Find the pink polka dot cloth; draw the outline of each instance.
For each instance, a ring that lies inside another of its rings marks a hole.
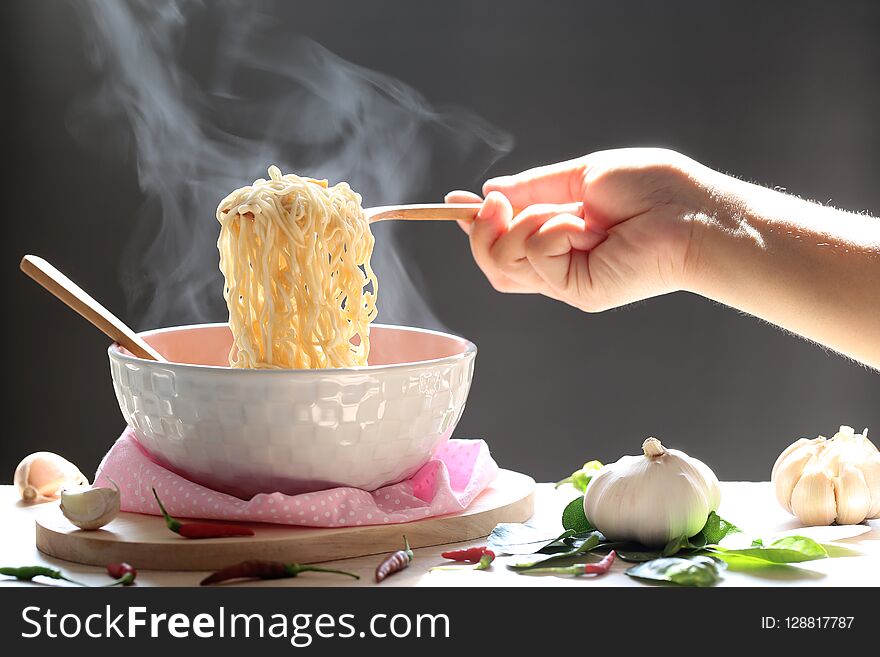
[[[451,439],[434,453],[431,459],[410,479],[369,492],[357,488],[341,487],[306,494],[286,495],[281,493],[259,494],[248,500],[221,493],[192,482],[154,462],[137,441],[128,427],[105,456],[98,470],[95,485],[110,486],[110,478],[121,487],[121,507],[123,511],[161,515],[151,491],[154,486],[170,515],[189,518],[260,522],[317,527],[340,527],[405,522],[462,511],[495,479],[498,469],[484,440]]]

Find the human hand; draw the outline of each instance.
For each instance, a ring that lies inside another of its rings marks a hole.
[[[541,293],[591,313],[684,288],[694,271],[695,230],[714,202],[710,183],[714,172],[684,156],[669,150],[633,148],[597,152],[571,161],[536,168],[514,175],[491,179],[483,185],[485,200],[471,192],[455,191],[446,196],[447,203],[482,202],[482,207],[472,224],[459,223],[469,236],[474,259],[496,290],[513,293]],[[583,202],[582,211],[570,204]]]

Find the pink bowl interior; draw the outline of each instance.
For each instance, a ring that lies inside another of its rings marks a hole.
[[[391,326],[375,325],[370,330],[371,346],[369,358],[369,366],[382,366],[431,360],[453,356],[465,353],[471,345],[467,340],[450,335]],[[228,367],[228,356],[232,341],[232,333],[226,324],[214,324],[158,330],[141,334],[144,340],[152,346],[170,362],[224,367]]]

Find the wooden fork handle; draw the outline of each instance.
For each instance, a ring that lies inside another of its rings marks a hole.
[[[165,360],[159,353],[86,292],[44,259],[33,255],[24,255],[20,267],[23,272],[117,343],[136,356],[141,358],[159,361]]]
[[[398,206],[389,206],[370,208],[364,210],[370,223],[387,220],[450,220],[473,221],[482,204],[476,203],[463,203],[459,204],[422,204]],[[581,203],[571,203],[557,206],[560,213],[567,213],[582,216],[583,208]],[[521,210],[515,208],[515,215]]]

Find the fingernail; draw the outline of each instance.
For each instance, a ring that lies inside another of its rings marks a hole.
[[[486,197],[482,207],[477,216],[482,219],[483,218],[492,217],[498,213],[505,198],[501,192],[495,191],[491,191]]]
[[[494,193],[489,193],[477,213],[475,218],[478,220],[482,220],[494,215],[497,210],[497,200],[494,196]]]

